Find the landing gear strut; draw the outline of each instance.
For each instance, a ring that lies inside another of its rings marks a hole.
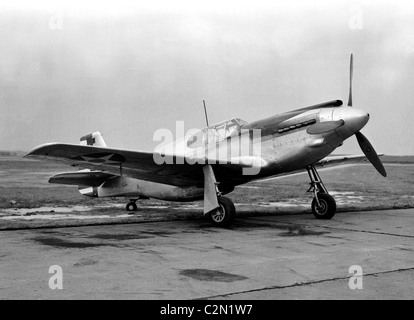
[[[209,216],[214,225],[218,227],[229,227],[233,221],[235,217],[235,207],[232,201],[228,197],[223,197],[218,187],[219,183],[216,180],[215,175],[213,169],[211,165],[206,165],[203,167],[204,179],[204,214]]]
[[[315,167],[313,166],[308,166],[307,169],[311,181],[310,186],[308,192],[314,192],[314,198],[311,206],[313,215],[318,219],[331,219],[335,215],[336,211],[336,203],[333,197],[329,194],[320,177]]]
[[[129,211],[137,211],[138,207],[137,209],[136,201],[139,199],[134,200],[136,199],[131,199],[129,203],[126,206],[126,210]]]

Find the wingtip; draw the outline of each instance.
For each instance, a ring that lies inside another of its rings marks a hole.
[[[35,147],[37,148],[34,148],[28,152],[22,157],[24,158],[28,158],[32,157],[35,152],[39,147]]]
[[[60,143],[54,142],[50,143],[46,143],[38,146],[29,151],[28,153],[23,156],[23,158],[33,158],[39,155],[39,154],[42,155],[44,154],[38,152],[41,150],[44,151],[44,149],[50,146],[56,145]]]

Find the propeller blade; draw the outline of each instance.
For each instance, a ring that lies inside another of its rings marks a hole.
[[[350,61],[350,78],[349,89],[348,106],[352,107],[352,88],[353,70],[353,55],[351,52]]]
[[[365,155],[371,163],[382,176],[386,177],[388,175],[387,174],[384,167],[375,150],[369,141],[361,132],[360,132],[355,133],[355,134],[361,149]]]

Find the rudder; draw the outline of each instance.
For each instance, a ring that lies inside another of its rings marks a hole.
[[[105,147],[107,146],[100,132],[98,131],[97,131],[90,134],[84,136],[80,138],[80,143],[81,145],[85,145],[101,147]]]

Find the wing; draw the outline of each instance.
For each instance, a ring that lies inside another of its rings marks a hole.
[[[369,161],[365,155],[332,155],[322,159],[314,164],[314,165],[319,171],[330,168],[335,167],[353,165],[369,163]],[[261,180],[262,181],[267,181],[275,179],[283,178],[295,175],[304,174],[307,172],[303,169],[302,170],[298,170],[287,173],[284,173],[272,178]],[[382,156],[385,154],[378,154],[378,156]]]
[[[365,163],[369,163],[369,161],[366,157],[365,155],[332,155],[327,157],[326,157],[315,164],[315,167],[320,168],[328,168],[333,166],[346,165]],[[382,156],[385,154],[378,154],[378,156]]]
[[[177,159],[164,159],[168,162],[160,165],[154,161],[154,155],[150,152],[125,150],[103,147],[70,144],[50,143],[38,147],[29,152],[25,157],[41,160],[57,162],[84,169],[89,169],[92,171],[101,171],[105,173],[120,176],[121,174],[132,178],[180,186],[203,184],[203,174],[202,167],[197,165],[190,165],[185,163],[181,165],[173,165]],[[86,172],[82,178],[81,173],[77,179],[81,181],[89,178]],[[66,176],[62,176],[57,180],[63,181]]]
[[[92,170],[89,172],[85,172],[74,175],[68,173],[52,177],[53,183],[64,183],[65,180],[71,184],[77,184],[74,182],[79,182],[83,185],[89,181],[88,185],[95,184],[101,181],[106,177],[123,175],[129,177],[149,181],[178,186],[197,186],[202,187],[204,184],[204,178],[203,167],[205,163],[216,165],[220,167],[219,174],[220,176],[237,178],[245,167],[252,167],[252,161],[258,166],[262,166],[261,159],[241,159],[240,163],[236,164],[229,162],[216,160],[212,161],[208,159],[191,159],[195,161],[188,162],[186,158],[178,156],[162,156],[148,152],[116,149],[110,148],[70,144],[52,143],[39,146],[28,153],[25,157],[62,163],[75,167]],[[99,171],[103,173],[97,173]]]

